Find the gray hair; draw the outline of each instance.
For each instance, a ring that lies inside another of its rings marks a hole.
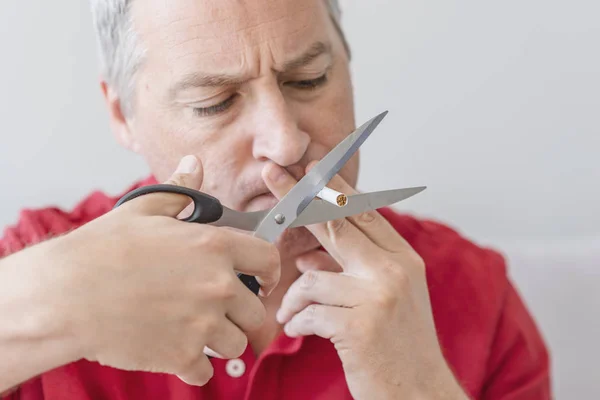
[[[133,0],[91,0],[92,15],[97,37],[100,63],[100,72],[104,80],[120,94],[122,111],[126,116],[130,116],[135,83],[135,76],[144,58],[144,49],[138,45],[137,36],[134,29],[131,11]],[[324,0],[336,29],[341,36],[347,51],[350,52],[341,27],[341,10],[338,0]]]

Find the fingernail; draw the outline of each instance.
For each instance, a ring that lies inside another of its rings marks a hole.
[[[273,164],[268,168],[270,168],[267,175],[268,175],[268,179],[274,183],[278,183],[281,182],[287,177],[288,173],[283,168],[278,165]]]
[[[188,155],[183,158],[180,162],[176,171],[176,173],[193,173],[196,169],[198,165],[198,163],[196,157],[192,155]]]
[[[203,353],[211,357],[216,358],[224,359],[226,357],[224,357],[218,353],[206,346],[205,345]]]

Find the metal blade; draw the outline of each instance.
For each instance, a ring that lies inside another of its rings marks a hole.
[[[387,110],[363,125],[352,133],[339,144],[300,180],[267,215],[255,232],[255,236],[262,238],[270,242],[274,242],[284,230],[290,226],[323,188],[339,171],[354,154],[387,114]]]
[[[210,225],[222,227],[235,227],[235,228],[247,231],[254,231],[265,217],[271,210],[271,209],[253,212],[243,212],[231,209],[223,206],[223,215],[218,221],[208,224]]]
[[[369,211],[385,207],[409,198],[423,191],[427,187],[416,187],[412,188],[408,188],[384,191],[367,193],[348,196],[348,204],[344,207],[339,207],[319,199],[315,199],[295,221],[290,226],[291,228],[326,222],[331,220],[335,220],[363,213]]]

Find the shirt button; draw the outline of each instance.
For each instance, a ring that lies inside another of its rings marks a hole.
[[[226,364],[226,371],[229,376],[235,378],[241,377],[245,372],[246,367],[244,362],[240,359],[230,359]]]

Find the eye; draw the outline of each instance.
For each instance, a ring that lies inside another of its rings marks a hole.
[[[327,74],[325,74],[315,79],[309,80],[294,81],[292,82],[286,82],[285,85],[290,86],[302,90],[313,90],[317,88],[326,84],[328,79]]]
[[[201,117],[206,117],[216,115],[221,113],[225,111],[230,108],[233,104],[238,94],[234,94],[224,101],[216,105],[204,108],[193,108],[194,114]]]

